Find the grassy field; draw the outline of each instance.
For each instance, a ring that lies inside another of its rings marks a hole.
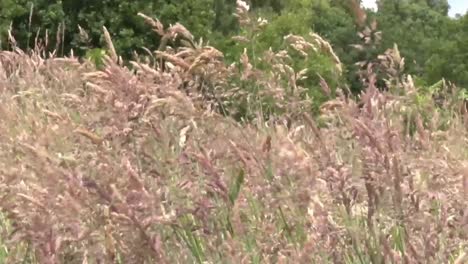
[[[97,70],[92,62],[44,55],[40,49],[29,53],[18,50],[0,52],[0,263],[458,263],[467,263],[468,243],[468,107],[457,88],[444,82],[429,88],[416,87],[410,76],[389,74],[390,89],[384,91],[375,85],[376,75],[369,69],[362,94],[353,97],[344,88],[322,85],[323,92],[329,99],[321,105],[319,114],[310,116],[310,99],[306,97],[300,84],[301,71],[294,72],[281,52],[268,54],[273,68],[266,70],[256,69],[244,53],[237,66],[227,65],[222,61],[222,53],[211,47],[184,48],[157,52],[166,61],[164,71],[157,60],[133,61],[131,69],[120,62],[109,36],[105,33],[109,47],[104,67]],[[396,48],[385,54],[383,64],[390,74],[402,61]],[[242,92],[245,85],[255,86],[258,92],[254,94]],[[166,33],[184,31],[177,24]],[[248,119],[240,120],[241,113],[251,115]],[[149,21],[157,28],[157,21]]]

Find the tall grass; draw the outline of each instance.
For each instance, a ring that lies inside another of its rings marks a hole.
[[[272,67],[266,70],[255,68],[245,52],[237,65],[225,65],[218,50],[194,42],[190,33],[180,24],[166,29],[158,21],[142,15],[155,31],[170,40],[182,36],[188,45],[155,51],[155,57],[131,62],[131,68],[125,66],[112,47],[110,35],[104,30],[109,49],[101,71],[90,61],[81,62],[75,57],[58,58],[35,52],[27,54],[17,49],[0,52],[0,218],[0,260],[4,263],[369,263],[465,263],[468,246],[468,168],[467,105],[456,88],[446,83],[432,90],[415,87],[410,76],[401,74],[402,61],[396,48],[381,56],[379,61],[368,65],[363,76],[364,91],[356,98],[342,89],[321,84],[326,95],[333,89],[336,95],[323,104],[317,116],[310,116],[311,100],[299,82],[304,71],[293,71],[284,51],[272,51],[264,55]],[[309,42],[303,38],[288,36],[295,48],[313,47],[321,41]],[[376,86],[376,67],[387,76],[387,90]],[[239,4],[239,17],[246,19],[246,7]],[[432,98],[443,94],[436,104]]]

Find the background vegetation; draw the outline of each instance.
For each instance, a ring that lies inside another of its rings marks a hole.
[[[454,18],[448,17],[448,0],[413,0],[409,1],[389,0],[379,1],[379,8],[377,12],[366,10],[367,16],[375,18],[383,38],[373,54],[362,54],[353,49],[352,45],[359,42],[358,32],[363,29],[362,23],[356,20],[357,10],[355,0],[273,0],[271,1],[251,1],[251,10],[269,21],[268,25],[256,36],[255,49],[248,50],[258,54],[271,48],[278,48],[283,44],[282,37],[288,34],[304,35],[311,31],[315,32],[331,43],[344,65],[345,79],[354,91],[359,91],[360,87],[356,76],[354,63],[361,59],[383,52],[397,43],[402,54],[406,59],[406,71],[424,83],[430,85],[443,78],[463,87],[468,87],[468,80],[466,60],[466,46],[468,19],[465,15]],[[234,1],[218,0],[189,0],[179,1],[145,0],[79,1],[69,0],[55,1],[33,0],[23,1],[0,0],[0,46],[9,49],[7,32],[10,26],[20,48],[32,48],[36,46],[35,39],[49,37],[48,50],[57,50],[61,55],[68,54],[72,48],[77,56],[100,54],[99,50],[94,49],[103,47],[102,26],[106,26],[114,40],[115,49],[126,59],[132,58],[134,52],[145,53],[144,48],[151,50],[158,49],[161,39],[148,31],[143,22],[137,17],[137,13],[141,12],[160,19],[166,26],[179,22],[188,28],[194,36],[208,40],[225,54],[227,60],[232,62],[243,51],[243,47],[231,40],[232,36],[241,34],[246,37],[253,37],[240,27],[234,15],[235,7]],[[328,72],[321,66],[323,61],[319,60],[311,65],[319,71]],[[87,35],[79,34],[79,26]]]
[[[0,263],[448,263],[465,264],[468,258],[468,119],[466,53],[468,17],[448,18],[446,1],[379,1],[379,12],[364,11],[356,1],[301,0],[236,2],[220,0],[151,1],[0,1],[1,52],[0,59]]]

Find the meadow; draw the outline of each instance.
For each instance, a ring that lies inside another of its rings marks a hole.
[[[468,105],[464,91],[443,80],[431,87],[417,87],[411,76],[401,73],[405,63],[396,46],[380,56],[378,62],[366,64],[362,75],[362,92],[356,95],[340,85],[332,87],[322,79],[319,92],[325,99],[315,111],[304,84],[308,69],[295,69],[289,51],[275,49],[259,55],[267,66],[254,64],[245,52],[235,64],[227,64],[222,53],[214,47],[192,42],[154,52],[125,64],[114,49],[109,32],[102,28],[108,47],[102,65],[73,56],[59,57],[42,50],[39,44],[33,52],[14,48],[14,37],[10,38],[13,48],[0,54],[0,263],[428,263],[468,263]],[[285,39],[293,50],[306,57],[318,50],[331,56],[339,72],[340,61],[329,44],[315,33],[307,37],[288,35]],[[193,37],[180,23],[165,29],[159,21],[140,15],[157,34],[170,38]],[[376,66],[384,77],[386,87],[379,87]]]

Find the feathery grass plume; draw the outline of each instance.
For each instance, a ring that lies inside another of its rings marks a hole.
[[[138,13],[138,16],[144,18],[145,22],[151,26],[152,26],[153,31],[157,33],[161,36],[164,36],[165,34],[164,27],[162,23],[157,19],[152,18],[142,13]]]
[[[319,35],[315,33],[310,33],[310,36],[312,36],[315,42],[318,44],[322,51],[331,56],[331,57],[335,63],[335,65],[340,75],[341,73],[342,75],[342,65],[341,61],[334,51],[331,45],[328,41],[326,41]]]
[[[112,59],[114,63],[118,63],[119,61],[119,59],[112,41],[110,34],[105,26],[103,26],[103,30],[105,41],[109,50],[111,59]]]
[[[249,25],[251,22],[249,15],[250,6],[244,1],[240,0],[236,0],[236,10],[235,15],[238,19],[241,26]]]
[[[367,15],[365,11],[362,7],[360,1],[356,0],[352,0],[348,2],[349,4],[350,9],[351,9],[354,16],[356,25],[360,27],[362,27],[364,26],[366,21],[367,21]]]
[[[13,50],[14,49],[17,47],[17,43],[15,38],[14,37],[12,33],[12,23],[11,23],[9,28],[7,32],[8,32],[8,39],[9,43]]]

